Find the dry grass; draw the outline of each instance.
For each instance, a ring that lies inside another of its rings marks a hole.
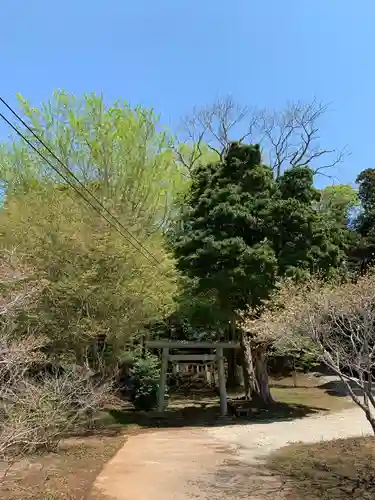
[[[283,448],[272,455],[269,460],[269,467],[285,479],[286,500],[341,500],[356,499],[367,500],[375,498],[375,437],[362,437],[310,444],[296,444]]]
[[[125,441],[125,435],[116,435],[103,437],[93,437],[82,439],[71,439],[62,443],[58,452],[32,456],[17,463],[0,482],[0,499],[6,500],[102,500],[101,496],[91,492],[93,482],[106,462],[112,457]],[[6,464],[1,464],[2,469],[6,469]]]

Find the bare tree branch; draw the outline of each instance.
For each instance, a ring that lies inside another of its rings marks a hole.
[[[29,312],[38,293],[43,287],[35,280],[30,280],[32,273],[21,265],[17,266],[14,252],[3,252],[4,257],[0,265],[0,430],[0,458],[6,458],[12,464],[23,455],[41,448],[50,450],[56,447],[60,440],[74,430],[91,422],[93,416],[103,405],[111,384],[100,381],[94,382],[88,367],[68,366],[39,376],[35,371],[37,365],[47,366],[48,360],[42,351],[46,344],[46,340],[32,331],[20,338],[14,331],[18,311]]]
[[[314,99],[310,102],[289,102],[284,109],[278,110],[258,109],[240,105],[230,97],[219,99],[210,105],[195,108],[191,114],[183,119],[181,135],[178,139],[178,145],[189,143],[191,155],[187,158],[181,158],[181,153],[177,153],[178,158],[189,170],[201,156],[202,147],[203,143],[220,158],[224,156],[231,141],[242,141],[260,144],[264,153],[269,157],[269,161],[277,177],[287,168],[295,166],[313,168],[316,174],[325,174],[326,170],[331,168],[340,163],[346,154],[345,149],[339,150],[325,148],[320,146],[319,122],[327,111],[329,106]]]
[[[346,283],[328,284],[315,279],[297,288],[294,282],[286,281],[273,302],[273,306],[258,319],[248,321],[248,325],[261,338],[271,339],[274,345],[286,352],[292,348],[299,348],[321,361],[337,376],[352,399],[364,412],[375,434],[375,395],[374,391],[375,359],[375,271],[371,270],[369,274],[360,278],[356,283]]]
[[[229,97],[218,100],[210,105],[194,108],[192,113],[183,118],[180,126],[181,132],[178,139],[178,145],[188,145],[191,149],[190,157],[182,159],[177,151],[178,159],[190,170],[201,157],[203,144],[211,151],[215,153],[220,160],[225,154],[230,143],[240,135],[240,142],[252,136],[257,120],[255,112],[251,113],[249,108],[241,105]],[[244,132],[244,122],[248,119]],[[241,136],[237,128],[241,129]],[[179,149],[177,145],[175,151]]]
[[[296,166],[302,167],[309,166],[319,173],[340,163],[344,156],[344,150],[340,151],[320,147],[319,123],[328,109],[328,105],[321,103],[315,99],[309,103],[297,102],[288,103],[284,110],[270,112],[266,110],[262,112],[261,129],[266,139],[262,144],[270,153],[270,162],[275,171],[276,177],[280,175],[285,168]],[[316,162],[320,165],[315,168]]]

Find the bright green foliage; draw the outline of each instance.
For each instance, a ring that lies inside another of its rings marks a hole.
[[[169,147],[169,138],[161,128],[157,117],[153,111],[139,107],[132,108],[127,102],[117,102],[107,106],[102,96],[87,94],[80,99],[63,91],[54,92],[53,98],[38,109],[31,106],[26,100],[19,96],[23,118],[59,158],[86,184],[95,181],[95,194],[110,208],[119,213],[132,214],[132,218],[141,222],[144,227],[164,226],[173,207],[177,193],[181,191],[186,180],[182,166],[175,161],[174,153]],[[0,148],[0,177],[5,180],[7,192],[17,191],[26,192],[37,183],[51,183],[62,182],[58,175],[34,152],[24,143],[17,138],[13,144],[3,144]],[[27,133],[32,143],[36,144],[35,139]],[[59,166],[54,159],[54,165]]]
[[[43,294],[39,299],[32,316],[19,325],[19,331],[34,329],[48,336],[54,353],[72,357],[80,362],[84,361],[89,349],[100,335],[104,335],[112,353],[106,353],[113,359],[118,351],[129,343],[145,323],[160,318],[171,310],[175,289],[175,277],[173,263],[164,250],[161,235],[155,234],[146,237],[141,228],[131,225],[131,216],[127,227],[136,234],[163,265],[159,266],[154,262],[149,262],[116,231],[108,226],[105,221],[85,206],[78,196],[64,190],[40,187],[24,196],[18,195],[9,196],[5,208],[0,213],[0,223],[2,228],[1,243],[3,248],[16,248],[23,261],[31,266],[46,283]]]
[[[331,185],[327,186],[321,190],[321,197],[317,204],[317,210],[331,220],[343,225],[345,228],[349,224],[353,209],[359,206],[360,203],[357,191],[349,184],[340,184],[336,185]]]
[[[320,191],[320,199],[314,206],[323,219],[324,222],[331,232],[335,239],[336,244],[346,252],[350,254],[350,249],[357,239],[355,232],[351,230],[360,204],[358,193],[351,185],[343,184],[345,185],[329,185]],[[351,271],[350,259],[346,259],[348,264],[347,271]]]
[[[262,164],[259,146],[250,146],[233,143],[223,161],[198,167],[193,173],[192,184],[186,200],[186,209],[182,216],[182,223],[174,241],[174,247],[179,269],[189,277],[198,279],[198,289],[214,294],[221,309],[228,312],[229,319],[235,310],[245,310],[249,305],[257,306],[269,295],[278,276],[289,275],[299,278],[318,271],[328,274],[342,264],[343,254],[337,231],[325,222],[313,205],[321,197],[313,185],[313,173],[308,167],[293,167],[276,180],[273,175],[272,169]]]
[[[178,143],[175,147],[177,160],[185,167],[186,175],[189,175],[192,169],[196,168],[201,165],[218,161],[220,156],[216,152],[203,142],[199,142],[199,144],[185,143]]]

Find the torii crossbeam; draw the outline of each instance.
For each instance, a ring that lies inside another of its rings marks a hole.
[[[237,349],[240,347],[239,343],[231,342],[190,342],[167,340],[154,340],[152,341],[146,341],[146,346],[155,349],[162,349],[162,361],[158,397],[158,411],[163,412],[165,408],[165,393],[167,377],[168,361],[174,361],[186,359],[186,355],[170,354],[170,349],[215,349],[215,355],[199,354],[194,355],[194,359],[198,361],[205,361],[209,359],[217,362],[219,378],[220,402],[221,416],[227,416],[227,397],[223,349]]]

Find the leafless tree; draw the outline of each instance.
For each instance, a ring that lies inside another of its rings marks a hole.
[[[235,139],[241,142],[247,138],[251,137],[258,122],[258,115],[255,111],[251,112],[250,108],[243,106],[230,97],[227,97],[223,99],[219,99],[213,103],[202,107],[195,107],[191,113],[183,118],[181,122],[180,129],[179,140],[175,149],[177,155],[182,164],[190,170],[201,159],[205,152],[204,148],[209,151],[213,152],[218,158],[222,158],[225,154],[230,142]],[[244,129],[245,120],[247,121],[245,134],[238,135],[238,128]]]
[[[3,376],[0,392],[1,409],[0,432],[0,457],[13,456],[18,457],[26,453],[31,453],[39,449],[54,450],[62,439],[73,432],[79,431],[91,425],[93,417],[100,408],[101,410],[108,393],[108,386],[104,384],[93,383],[89,373],[83,373],[76,368],[66,369],[60,374],[45,375],[40,381],[31,376],[33,364],[29,358],[20,356],[22,350],[18,345],[17,354],[14,347],[6,352],[7,360],[11,360],[5,362],[5,350],[1,360]]]
[[[309,166],[315,169],[317,173],[324,173],[327,168],[335,166],[342,161],[345,155],[345,150],[328,149],[320,145],[319,122],[327,111],[328,106],[314,99],[310,102],[289,102],[282,110],[273,110],[244,106],[238,103],[230,97],[219,99],[210,105],[195,108],[192,113],[183,119],[179,136],[179,140],[175,149],[177,156],[186,168],[190,169],[203,157],[205,147],[216,154],[219,159],[226,153],[230,141],[257,143],[261,145],[264,154],[275,171],[275,175],[279,176],[283,170],[291,166]]]
[[[275,303],[283,306],[268,309],[260,319],[252,322],[252,328],[262,338],[272,338],[274,345],[278,345],[286,351],[291,347],[302,349],[326,365],[336,376],[353,400],[364,412],[375,434],[375,399],[374,394],[375,368],[375,273],[373,269],[369,274],[361,278],[355,283],[347,283],[327,284],[315,279],[298,287],[288,280],[279,292]]]
[[[320,173],[342,161],[345,151],[325,148],[320,145],[319,122],[328,109],[327,105],[315,99],[308,103],[298,101],[289,103],[283,110],[270,112],[266,110],[260,113],[260,129],[262,133],[261,143],[269,155],[269,161],[275,171],[276,176],[280,175],[285,168],[296,166],[309,166],[315,169],[316,173]]]

